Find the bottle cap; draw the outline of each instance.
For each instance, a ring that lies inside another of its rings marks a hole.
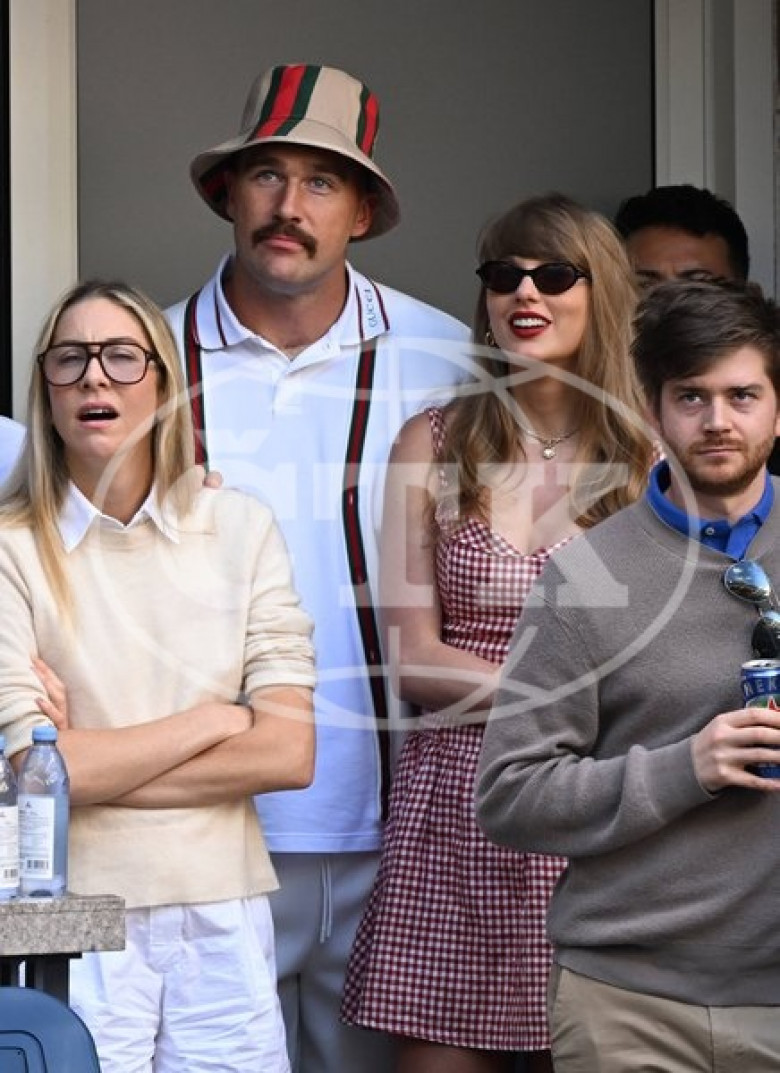
[[[46,725],[33,727],[32,738],[33,743],[42,742],[56,742],[57,738],[57,730],[54,726]]]

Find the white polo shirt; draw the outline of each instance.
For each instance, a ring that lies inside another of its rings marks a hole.
[[[309,790],[258,796],[257,804],[270,849],[280,852],[334,852],[376,850],[380,845],[384,755],[376,729],[374,706],[366,665],[366,621],[373,617],[370,606],[358,613],[349,565],[363,554],[371,593],[376,593],[377,548],[386,462],[392,442],[404,421],[429,403],[447,398],[454,384],[471,376],[467,328],[445,313],[366,278],[349,267],[348,298],[340,318],[324,336],[292,360],[237,322],[220,287],[227,257],[199,295],[194,316],[196,343],[187,354],[184,339],[185,302],[167,311],[173,330],[191,369],[191,383],[202,379],[205,437],[209,465],[222,473],[226,483],[249,491],[271,505],[292,556],[295,583],[304,607],[314,619],[318,683],[315,695],[317,752],[315,780]],[[347,454],[357,465],[356,497],[344,490]],[[372,382],[356,389],[356,377],[372,360],[360,356],[375,347]]]

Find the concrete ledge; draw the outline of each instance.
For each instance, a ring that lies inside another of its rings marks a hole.
[[[125,922],[124,899],[113,895],[85,897],[69,893],[61,898],[21,898],[0,904],[0,957],[25,957],[36,955],[80,953],[88,951],[121,950],[125,945]]]

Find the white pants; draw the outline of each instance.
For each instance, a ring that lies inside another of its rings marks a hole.
[[[289,1073],[283,1024],[276,988],[273,927],[266,896],[207,904],[128,910],[125,951],[87,954],[71,963],[71,1004],[87,1024],[95,1040],[103,1073]]]
[[[271,854],[281,888],[270,896],[275,928],[279,991],[286,1027],[293,1073],[390,1073],[395,1068],[393,1043],[387,1034],[352,1027],[340,1022],[340,1007],[346,966],[356,931],[376,873],[380,853],[354,852],[337,854]]]

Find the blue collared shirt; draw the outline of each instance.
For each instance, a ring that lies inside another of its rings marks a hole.
[[[743,558],[759,529],[770,513],[774,499],[774,491],[770,475],[766,473],[764,490],[760,499],[752,510],[732,524],[724,519],[703,519],[690,516],[676,505],[664,494],[670,484],[669,462],[661,461],[651,471],[646,494],[648,503],[659,518],[668,526],[684,534],[698,539],[705,545],[738,560]]]

